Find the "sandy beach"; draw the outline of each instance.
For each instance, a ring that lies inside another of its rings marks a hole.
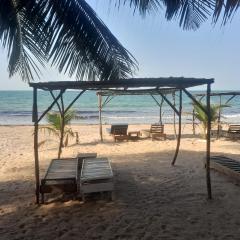
[[[84,203],[79,200],[72,200],[71,196],[56,194],[51,195],[45,205],[35,206],[34,183],[33,128],[29,126],[0,126],[0,239],[81,239],[85,240],[96,239],[143,239],[147,240],[156,239],[183,240],[204,239],[227,240],[240,239],[240,186],[227,177],[211,170],[213,197],[212,201],[207,200],[207,195],[203,159],[205,155],[205,141],[199,137],[192,137],[190,125],[183,125],[183,137],[178,158],[174,168],[170,164],[175,151],[176,141],[173,136],[173,128],[169,124],[165,130],[169,138],[165,141],[153,141],[146,139],[137,141],[121,142],[114,143],[111,137],[107,134],[105,128],[110,126],[103,126],[104,142],[100,143],[98,125],[88,125],[86,126],[73,126],[74,131],[79,133],[80,143],[76,145],[73,139],[69,146],[63,150],[63,157],[75,157],[78,153],[97,152],[98,156],[107,157],[111,162],[114,173],[115,183],[115,200],[110,202],[97,196],[89,199]],[[240,160],[240,142],[222,139],[212,141],[212,154],[221,154]],[[51,159],[57,157],[57,142],[51,141],[40,148],[40,162],[41,176],[43,176]],[[150,125],[134,125],[128,130],[135,130],[148,129]],[[40,139],[44,139],[43,134]]]

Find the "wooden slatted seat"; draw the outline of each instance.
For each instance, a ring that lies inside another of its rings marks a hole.
[[[227,175],[237,181],[240,182],[240,162],[230,158],[223,156],[212,156],[210,160],[210,167],[214,169]]]
[[[164,132],[164,125],[160,124],[152,124],[150,130],[150,135],[152,139],[152,140],[161,138],[162,139],[166,140],[166,134]]]
[[[60,191],[67,192],[73,192],[73,193],[77,192],[77,185],[78,163],[78,159],[76,158],[65,158],[63,159],[53,159],[50,164],[44,178],[41,180],[40,191],[42,198],[42,203],[44,203],[44,194],[46,193],[50,193],[55,189],[62,190]]]
[[[80,178],[80,189],[83,200],[85,199],[85,194],[87,193],[102,192],[111,192],[111,195],[114,187],[113,184],[113,174],[111,166],[109,160],[106,158],[85,158],[87,159],[83,159],[82,168]]]

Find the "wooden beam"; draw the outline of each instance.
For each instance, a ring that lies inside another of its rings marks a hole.
[[[179,121],[178,126],[179,124],[178,129],[178,133],[177,144],[175,153],[172,163],[172,165],[174,165],[176,161],[179,151],[181,138],[181,126],[182,122],[181,124],[182,110],[182,90],[180,90],[179,99],[179,116],[178,114]]]
[[[219,101],[219,108],[218,112],[217,127],[217,140],[220,136],[220,132],[221,124],[221,111],[222,101],[222,97],[220,94]]]
[[[192,118],[192,125],[193,135],[197,134],[196,133],[195,128],[195,110],[193,107]]]
[[[35,170],[35,189],[36,199],[36,203],[39,204],[40,186],[39,169],[39,163],[38,146],[38,115],[37,98],[37,90],[35,87],[33,90],[33,112],[34,130],[34,152]]]
[[[148,87],[159,87],[157,88],[165,87],[183,88],[196,86],[214,82],[214,79],[195,78],[173,77],[167,78],[136,78],[122,79],[111,81],[63,81],[47,82],[33,83],[29,83],[30,86],[45,90],[63,90],[68,89],[97,90],[101,90],[113,88],[115,89],[120,88],[127,89],[125,88]]]
[[[49,91],[53,99],[57,105],[58,108],[60,113],[61,113],[61,110],[62,112],[59,102],[58,104],[58,100],[56,100],[56,98],[52,91]],[[61,94],[60,95],[60,99],[62,96],[65,91],[66,90],[62,90],[59,92],[63,94]]]
[[[227,104],[238,95],[234,95],[232,96],[227,100],[225,104]]]
[[[60,139],[59,146],[58,155],[58,159],[60,159],[62,151],[63,143],[64,134],[65,122],[65,115],[64,104],[63,97],[62,94],[60,99],[61,101],[61,109],[62,111],[60,112],[61,116],[61,126]]]
[[[73,105],[79,98],[86,90],[82,90],[74,99],[68,106],[67,108],[66,108],[64,113],[66,113]]]
[[[161,96],[168,104],[179,117],[180,112],[179,114],[179,112],[174,105],[170,102],[166,96],[164,96],[160,91],[159,93]]]
[[[107,97],[103,103],[102,106],[102,108],[106,106],[114,97],[115,96],[107,96]]]
[[[40,117],[39,116],[38,123],[39,123],[45,115],[49,112],[59,99],[63,93],[61,90],[60,92],[56,98],[54,98],[54,100],[50,106],[44,111]]]
[[[98,99],[99,113],[99,131],[101,142],[103,142],[102,126],[102,96],[100,95],[98,95]]]
[[[206,98],[207,104],[207,114],[208,118],[207,127],[207,133],[206,150],[206,179],[207,187],[208,199],[212,199],[211,183],[210,168],[210,156],[211,148],[210,144],[211,144],[210,140],[211,136],[210,134],[211,128],[211,107],[210,103],[211,85],[209,84],[207,84],[207,100]]]
[[[198,100],[190,93],[184,88],[183,89],[183,90],[185,93],[197,106],[207,115],[207,113],[206,109],[204,109],[202,105],[201,105],[199,101],[198,103]]]

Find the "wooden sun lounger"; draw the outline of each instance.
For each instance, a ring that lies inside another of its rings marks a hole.
[[[240,125],[234,124],[230,125],[229,124],[229,128],[227,132],[227,135],[229,138],[238,139],[240,138]]]
[[[111,166],[109,160],[106,158],[85,158],[84,160],[83,158],[82,168],[80,178],[80,189],[83,200],[84,202],[85,198],[85,194],[89,193],[100,192],[111,192],[111,198],[114,187],[113,182],[113,174]]]
[[[111,130],[111,135],[113,136],[115,143],[118,140],[128,140],[129,138],[127,133],[128,127],[128,125],[112,125]]]
[[[152,140],[161,138],[162,139],[166,140],[166,134],[164,132],[164,125],[158,124],[152,124],[150,130],[150,135],[152,139]]]
[[[44,203],[44,195],[45,193],[49,193],[56,189],[60,190],[64,192],[71,192],[76,193],[77,191],[77,185],[78,163],[78,159],[76,158],[66,158],[62,159],[53,159],[50,164],[44,178],[41,181],[40,191],[42,198],[42,203]]]
[[[210,167],[229,176],[231,178],[238,181],[240,184],[240,162],[230,158],[223,156],[212,156],[210,162]]]

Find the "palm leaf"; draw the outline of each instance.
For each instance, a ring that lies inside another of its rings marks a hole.
[[[60,1],[50,0],[1,0],[0,7],[0,38],[4,47],[8,48],[9,56],[9,72],[10,76],[17,72],[21,75],[22,79],[29,81],[33,79],[35,75],[39,77],[40,69],[38,68],[39,63],[43,65],[47,59],[52,65],[56,65],[60,72],[68,73],[71,76],[76,75],[77,80],[106,80],[122,78],[132,75],[136,65],[136,61],[130,53],[123,47],[97,15],[84,0],[64,0]]]

